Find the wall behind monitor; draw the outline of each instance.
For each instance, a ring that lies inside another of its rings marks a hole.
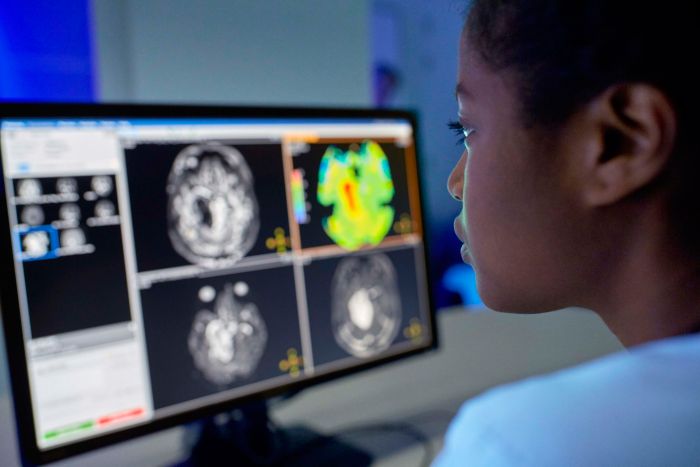
[[[32,0],[31,2],[17,1],[4,1],[0,10],[0,99],[42,101],[66,100],[75,101],[90,101],[94,99],[92,44],[90,37],[90,0]]]
[[[367,17],[369,13],[368,0],[270,0],[262,1],[240,0],[122,0],[92,0],[98,71],[98,97],[102,101],[179,102],[195,102],[273,105],[366,106],[370,104],[369,48]]]

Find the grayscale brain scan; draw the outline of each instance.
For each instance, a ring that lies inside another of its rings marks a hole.
[[[209,382],[219,385],[226,385],[249,376],[255,371],[266,347],[268,336],[266,325],[256,305],[250,302],[244,302],[244,298],[248,291],[247,283],[239,282],[233,285],[228,283],[218,294],[211,286],[204,286],[199,292],[199,299],[205,302],[214,301],[213,310],[205,309],[198,312],[194,319],[188,340],[188,346],[196,367]]]
[[[343,259],[337,266],[331,285],[332,301],[332,323],[334,336],[338,344],[351,355],[362,358],[373,356],[387,349],[397,335],[401,322],[401,306],[396,271],[389,258],[383,254],[375,254],[364,257],[355,256]]]
[[[60,235],[60,242],[63,248],[74,248],[82,246],[86,243],[86,238],[84,233],[82,229],[78,228],[74,228],[68,229],[62,231]]]
[[[91,181],[91,187],[94,192],[99,196],[104,197],[110,195],[112,191],[113,187],[112,180],[110,176],[94,176]]]
[[[28,225],[33,226],[39,225],[43,223],[45,219],[44,211],[40,206],[34,205],[30,205],[23,208],[21,212],[21,222]]]
[[[102,218],[110,217],[116,215],[116,209],[114,204],[109,200],[100,200],[95,204],[94,213],[95,217]]]
[[[64,221],[74,223],[78,223],[81,218],[81,212],[80,208],[77,204],[71,203],[60,205],[59,212],[59,218]]]
[[[235,148],[216,143],[206,143],[187,146],[175,158],[167,181],[169,237],[175,250],[191,263],[209,267],[233,264],[248,253],[256,241],[259,229],[258,205],[253,186],[254,181],[251,171],[241,153]]]
[[[24,179],[19,182],[17,191],[20,198],[30,199],[38,197],[42,195],[42,189],[41,185],[39,181],[35,179]]]
[[[56,183],[56,191],[61,194],[68,194],[77,192],[78,188],[77,180],[74,178],[59,178]]]
[[[49,234],[45,231],[33,231],[24,236],[22,243],[23,245],[25,254],[30,258],[36,258],[44,256],[49,252],[50,243]]]

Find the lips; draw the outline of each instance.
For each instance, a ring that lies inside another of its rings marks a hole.
[[[460,251],[461,256],[464,262],[469,263],[471,262],[471,257],[469,248],[468,244],[464,243],[461,248]]]
[[[460,250],[461,256],[464,262],[469,263],[471,258],[470,251],[468,243],[466,239],[466,235],[462,228],[462,224],[459,217],[457,217],[454,222],[454,230],[456,235],[463,244]]]

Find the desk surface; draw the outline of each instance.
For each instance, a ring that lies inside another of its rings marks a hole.
[[[307,390],[273,408],[272,415],[280,425],[304,424],[323,433],[334,433],[348,427],[376,423],[396,422],[409,423],[431,439],[434,453],[440,448],[443,433],[462,401],[495,385],[569,366],[621,349],[620,344],[595,315],[585,310],[566,310],[542,315],[520,316],[481,311],[466,312],[457,308],[439,312],[441,348],[437,351],[329,382]],[[186,455],[182,440],[186,429],[178,427],[50,465],[57,467],[118,466],[163,466],[175,463]],[[419,465],[423,454],[422,447],[410,438],[398,433],[380,433],[367,431],[344,439],[374,454],[378,467]],[[6,395],[0,394],[0,450],[3,466],[14,467],[19,466],[10,405]]]

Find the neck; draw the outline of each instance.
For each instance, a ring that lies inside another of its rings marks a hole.
[[[700,297],[696,291],[700,289],[700,275],[696,272],[683,275],[679,274],[661,279],[664,283],[658,283],[648,288],[638,287],[634,284],[650,283],[645,281],[636,274],[621,286],[624,293],[618,294],[608,305],[600,308],[598,312],[603,320],[624,345],[628,347],[663,338],[691,333],[700,331]]]
[[[598,296],[602,298],[591,306],[626,347],[664,338],[700,331],[700,262],[690,259],[683,249],[672,245],[672,237],[666,229],[647,225],[638,231],[639,235],[628,237],[624,243],[624,254],[617,255],[618,263],[605,265],[611,269]]]

